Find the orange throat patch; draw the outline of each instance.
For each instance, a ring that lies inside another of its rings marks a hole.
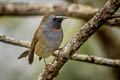
[[[62,28],[58,28],[56,29],[57,28],[53,29],[53,31],[58,32],[62,30]]]

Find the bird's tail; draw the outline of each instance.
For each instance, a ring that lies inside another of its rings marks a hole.
[[[29,64],[32,64],[34,59],[34,51],[30,51],[30,49],[28,49],[22,53],[18,58],[19,59],[23,58],[28,56],[28,60]],[[40,60],[43,58],[39,57],[39,61]]]
[[[30,49],[28,49],[22,53],[18,58],[19,59],[23,58],[28,56],[29,54]]]
[[[29,49],[28,49],[22,53],[18,58],[19,59],[23,58],[28,56],[28,60],[29,64],[32,64],[33,63],[34,55],[34,51],[32,51]]]

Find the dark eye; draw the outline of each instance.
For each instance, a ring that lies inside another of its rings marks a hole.
[[[55,19],[57,18],[53,18],[53,21],[57,20]]]

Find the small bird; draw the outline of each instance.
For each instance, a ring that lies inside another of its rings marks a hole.
[[[63,39],[63,31],[61,27],[62,21],[67,18],[63,16],[59,13],[55,11],[50,11],[52,12],[49,12],[46,14],[44,16],[39,27],[37,29],[32,40],[32,42],[30,48],[29,48],[21,54],[18,58],[19,59],[24,58],[22,57],[27,57],[28,55],[28,60],[29,64],[32,64],[34,59],[34,51],[39,57],[39,61],[41,58],[45,58],[43,59],[47,58],[54,53],[54,51],[58,49]],[[46,65],[46,62],[45,63]]]

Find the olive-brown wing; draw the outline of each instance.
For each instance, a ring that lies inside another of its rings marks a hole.
[[[29,53],[29,57],[28,58],[29,64],[32,64],[34,59],[34,55],[35,47],[37,43],[39,40],[40,38],[41,40],[42,34],[41,36],[42,32],[42,27],[38,27],[38,28],[35,33],[33,38],[32,41]]]

